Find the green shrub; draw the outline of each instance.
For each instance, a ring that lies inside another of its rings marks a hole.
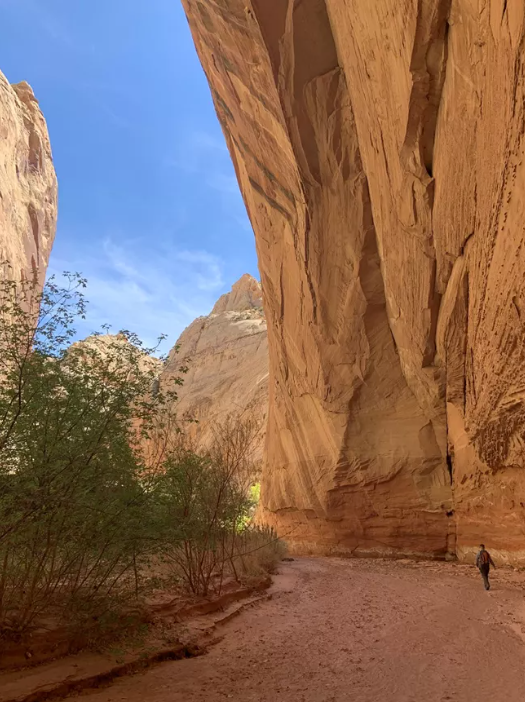
[[[180,577],[192,594],[220,593],[226,576],[232,575],[240,581],[274,570],[284,546],[271,530],[253,527],[251,521],[258,496],[258,467],[253,464],[253,450],[260,438],[261,423],[245,416],[230,416],[214,427],[214,442],[204,455],[185,447],[174,413],[177,386],[183,382],[181,376],[174,378],[172,389],[158,382],[159,362],[130,331],[115,336],[97,335],[73,345],[75,320],[85,315],[84,280],[76,275],[66,275],[67,287],[61,289],[52,278],[41,292],[36,282],[0,280],[0,636],[21,637],[43,617],[67,624],[118,622],[153,580],[149,563],[168,563],[170,575]]]
[[[161,552],[164,560],[174,566],[174,572],[180,573],[189,590],[195,594],[208,595],[211,589],[220,591],[222,579],[217,583],[215,576],[223,573],[225,563],[229,557],[230,536],[236,532],[239,523],[248,511],[250,503],[247,496],[224,465],[215,462],[208,456],[201,456],[181,449],[177,454],[170,456],[166,462],[164,471],[157,476],[156,498],[157,532],[161,540]]]
[[[211,592],[220,593],[226,576],[233,575],[238,581],[272,571],[279,560],[283,546],[272,530],[252,526],[252,519],[259,497],[259,483],[253,483],[254,476],[258,475],[258,467],[253,464],[253,450],[259,438],[261,423],[249,413],[245,415],[230,415],[214,426],[214,439],[208,451],[203,456],[184,448],[184,440],[178,451],[172,453],[165,464],[163,472],[156,476],[156,491],[155,506],[157,518],[156,532],[164,561],[171,565],[173,577],[180,576],[191,593],[206,596]]]
[[[267,574],[271,574],[275,572],[278,565],[286,554],[286,545],[277,535],[273,527],[252,525],[236,535],[233,559],[235,570],[240,580],[249,580]]]
[[[156,370],[143,361],[153,350],[143,349],[135,337],[128,333],[71,346],[74,319],[84,315],[83,280],[77,276],[68,276],[69,287],[60,289],[52,279],[41,293],[34,281],[0,281],[0,632],[16,634],[27,630],[42,613],[53,613],[60,620],[100,613],[138,592],[138,564],[147,546],[148,503],[151,498],[140,479],[146,468],[138,447],[155,427],[163,410],[175,399],[173,395],[158,393],[153,399],[149,392]]]

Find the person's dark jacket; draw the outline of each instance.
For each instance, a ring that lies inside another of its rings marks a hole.
[[[476,560],[476,565],[479,569],[483,566],[491,566],[495,568],[495,565],[491,557],[489,552],[486,550],[480,550],[477,555]]]

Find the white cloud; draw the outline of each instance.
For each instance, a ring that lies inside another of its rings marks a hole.
[[[215,256],[203,251],[182,251],[174,253],[175,259],[183,263],[188,263],[194,267],[195,282],[195,286],[198,290],[205,291],[215,291],[221,288],[223,284],[222,269],[222,262]]]
[[[196,147],[203,151],[213,150],[225,153],[229,153],[223,138],[203,131],[193,132],[190,138],[189,142],[194,148]]]
[[[210,174],[209,178],[207,180],[208,185],[212,188],[223,194],[229,195],[233,194],[237,196],[240,194],[238,182],[235,176],[219,172],[215,172]]]
[[[85,336],[108,323],[115,333],[120,329],[128,329],[137,333],[147,345],[152,346],[160,334],[169,335],[162,351],[167,351],[175,342],[182,330],[197,317],[210,312],[216,300],[224,290],[223,263],[221,259],[205,251],[180,250],[158,242],[153,251],[144,240],[125,240],[115,237],[106,239],[101,250],[95,254],[76,249],[73,257],[66,260],[52,255],[50,264],[49,273],[61,274],[63,270],[78,270],[89,280],[86,295],[89,302],[87,319],[79,325],[79,336]]]
[[[223,138],[208,132],[200,131],[193,131],[177,142],[175,154],[166,157],[165,162],[167,166],[176,168],[186,173],[191,174],[222,172],[227,168],[232,169],[229,153]]]
[[[25,15],[36,19],[42,29],[52,41],[62,45],[70,51],[77,53],[82,53],[87,51],[93,53],[92,47],[89,47],[79,40],[79,36],[66,23],[63,16],[54,12],[40,0],[17,0],[7,4],[16,4],[16,9]]]
[[[215,192],[224,218],[228,218],[238,227],[248,233],[252,231],[230,156],[223,138],[217,135],[202,131],[198,131],[189,134],[187,138],[179,142],[175,155],[167,158],[165,163],[168,167],[177,169],[190,176],[199,178],[208,189]]]

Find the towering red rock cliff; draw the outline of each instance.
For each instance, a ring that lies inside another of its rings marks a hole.
[[[28,277],[36,271],[42,281],[44,278],[55,233],[57,214],[57,185],[46,124],[30,86],[25,82],[11,86],[0,72],[0,260],[9,262],[12,267],[12,275],[17,278],[22,274]]]
[[[185,415],[199,422],[183,426],[185,433],[194,436],[200,447],[209,447],[213,439],[213,429],[216,424],[226,421],[228,416],[253,420],[254,426],[261,424],[260,441],[255,441],[253,458],[256,463],[262,458],[264,432],[263,427],[268,405],[268,352],[266,323],[262,307],[261,284],[249,275],[244,275],[233,286],[231,291],[220,298],[209,316],[198,318],[183,332],[171,353],[161,376],[161,382],[166,383],[175,376],[180,376],[179,369],[181,365],[187,365],[189,371],[183,376],[184,384],[178,390],[177,416],[182,419]]]
[[[183,0],[200,58],[206,72],[256,236],[268,326],[270,361],[270,397],[263,499],[268,518],[295,542],[321,551],[467,553],[483,538],[502,557],[525,560],[525,351],[524,146],[525,102],[524,3],[517,0],[272,0]]]

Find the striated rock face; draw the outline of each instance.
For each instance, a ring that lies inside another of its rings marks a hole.
[[[212,439],[214,424],[225,420],[229,415],[249,417],[262,423],[267,413],[268,399],[268,352],[266,323],[262,309],[261,286],[252,276],[244,275],[232,288],[231,292],[224,295],[219,299],[209,316],[196,319],[181,335],[175,347],[171,352],[164,370],[161,375],[161,383],[165,383],[175,376],[180,376],[178,369],[186,364],[188,371],[183,377],[184,383],[178,391],[177,413],[180,418],[187,416],[197,420],[198,424],[185,425],[184,431],[194,436],[200,447],[207,447]],[[262,458],[262,440],[254,456],[255,461]]]
[[[183,0],[201,60],[206,72],[256,236],[268,326],[270,362],[270,397],[263,499],[266,515],[292,542],[321,551],[390,552],[467,555],[482,539],[500,557],[525,560],[525,346],[524,149],[525,99],[524,4],[518,1],[402,0]]]
[[[55,233],[57,214],[57,185],[46,124],[30,86],[25,82],[11,86],[0,72],[0,260],[9,261],[14,276],[38,274],[43,282]]]

